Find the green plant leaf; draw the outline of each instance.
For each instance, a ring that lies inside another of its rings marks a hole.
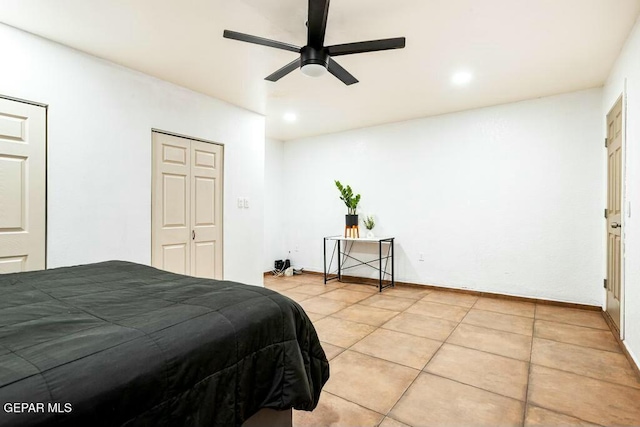
[[[336,186],[340,192],[340,198],[345,204],[348,210],[348,214],[356,214],[357,206],[360,200],[360,193],[354,197],[353,191],[349,184],[345,187],[339,180],[333,180]]]

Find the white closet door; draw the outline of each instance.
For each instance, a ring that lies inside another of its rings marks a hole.
[[[191,141],[191,223],[192,227],[191,274],[197,277],[222,279],[222,146],[196,141]]]
[[[222,247],[222,202],[223,150],[222,146],[154,132],[153,137],[152,242],[152,266],[172,272],[206,278],[223,279],[222,267],[223,260]]]
[[[0,98],[0,273],[9,273],[34,270],[45,269],[46,175],[46,108]]]
[[[191,274],[190,255],[191,244],[190,215],[190,141],[182,138],[154,132],[153,137],[153,159],[152,220],[152,265],[158,268],[175,273],[187,275]]]

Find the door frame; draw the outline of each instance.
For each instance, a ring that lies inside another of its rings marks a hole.
[[[620,317],[619,321],[620,325],[619,336],[621,340],[624,340],[625,334],[625,306],[626,250],[625,245],[627,206],[626,194],[627,180],[626,166],[627,120],[627,109],[626,78],[624,87],[620,95],[610,104],[605,115],[605,139],[607,136],[607,116],[619,101],[621,103],[622,119],[621,134],[622,132],[621,151],[622,160],[621,181],[621,217],[620,219],[622,228],[621,232],[620,289]],[[608,230],[607,220],[605,217],[605,273],[607,270],[607,262],[608,252],[607,248]],[[605,189],[608,185],[608,169],[607,152],[605,146]],[[607,306],[607,291],[605,288],[604,297],[604,313],[610,317],[606,310]],[[607,190],[605,190],[605,201],[608,195]],[[614,326],[615,322],[611,321]]]
[[[222,246],[222,280],[224,280],[225,271],[224,267],[225,251],[225,238],[224,217],[225,195],[224,189],[226,180],[225,173],[225,144],[204,139],[190,136],[174,132],[162,130],[157,128],[151,128],[150,140],[151,148],[151,156],[149,160],[151,164],[150,186],[151,190],[150,211],[150,231],[151,235],[150,244],[150,260],[153,260],[153,212],[154,208],[153,197],[153,179],[154,175],[153,154],[154,147],[153,138],[153,133],[158,133],[180,138],[187,139],[204,143],[217,145],[222,148],[223,158],[221,169],[222,183],[221,190],[222,188],[221,206],[222,218],[221,231],[223,243]]]
[[[14,97],[2,94],[0,94],[0,98],[10,101],[17,102],[44,108],[45,112],[45,133],[44,137],[45,151],[45,170],[44,177],[45,199],[44,240],[44,269],[48,269],[49,241],[48,235],[49,231],[48,222],[49,200],[48,196],[49,168],[49,125],[48,127],[49,118],[48,111],[49,105],[47,104]]]

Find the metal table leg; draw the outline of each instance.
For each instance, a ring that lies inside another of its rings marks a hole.
[[[379,288],[379,292],[382,292],[383,286],[383,279],[382,260],[382,241],[379,241]]]
[[[392,287],[395,287],[394,265],[395,261],[395,245],[394,238],[392,238],[391,241],[391,275]]]
[[[338,239],[336,242],[336,243],[338,250],[338,255],[337,259],[338,263],[338,281],[342,281],[341,268],[341,243]]]
[[[324,265],[324,283],[326,286],[327,282],[327,264],[326,247],[326,243],[327,241],[326,236],[323,240],[323,245]]]

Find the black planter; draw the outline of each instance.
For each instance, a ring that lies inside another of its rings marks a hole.
[[[352,215],[347,214],[345,217],[346,227],[351,227],[358,226],[358,215]]]

